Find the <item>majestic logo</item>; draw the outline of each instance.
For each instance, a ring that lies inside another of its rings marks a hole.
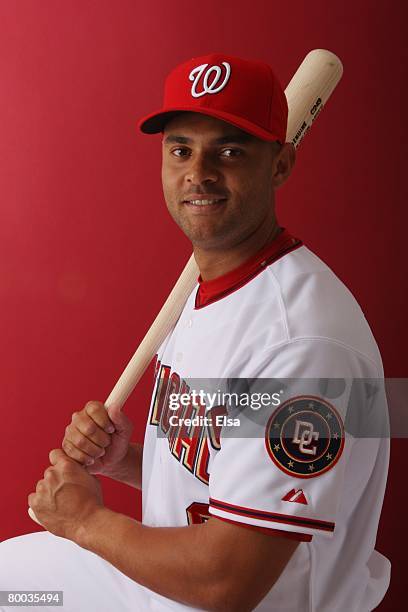
[[[189,80],[194,82],[191,88],[191,94],[195,99],[206,94],[215,94],[221,91],[225,87],[229,80],[231,72],[231,68],[229,62],[222,62],[222,66],[226,69],[223,71],[219,65],[212,65],[210,68],[208,63],[200,65],[192,70],[189,76]],[[222,76],[223,72],[225,72],[223,78]],[[198,90],[200,86],[200,92]]]
[[[302,489],[298,489],[298,490],[293,489],[287,493],[282,499],[282,501],[292,502],[301,504],[308,505],[308,503],[304,493]]]
[[[299,396],[291,399],[282,404],[269,420],[266,429],[265,441],[267,450],[271,458],[278,467],[286,473],[296,477],[307,478],[319,476],[333,467],[340,457],[344,446],[344,427],[340,416],[332,405],[323,399],[312,396]]]

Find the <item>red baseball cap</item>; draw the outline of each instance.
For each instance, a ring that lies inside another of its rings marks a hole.
[[[284,91],[269,65],[261,61],[248,60],[228,55],[215,53],[193,58],[175,68],[166,78],[164,94],[163,108],[142,118],[138,123],[140,130],[147,134],[152,134],[162,132],[166,122],[180,112],[189,111],[205,114],[227,122],[263,140],[285,142],[286,138],[288,107]]]

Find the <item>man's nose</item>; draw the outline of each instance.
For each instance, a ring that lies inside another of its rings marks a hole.
[[[214,163],[208,155],[198,154],[193,157],[190,162],[185,175],[185,178],[188,183],[199,184],[210,182],[216,182],[220,176]]]

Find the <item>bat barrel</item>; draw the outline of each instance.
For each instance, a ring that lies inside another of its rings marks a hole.
[[[343,73],[343,67],[339,58],[332,52],[322,49],[315,49],[308,53],[287,87],[285,91],[289,109],[287,133],[286,141],[291,143],[297,148],[323,108],[339,81]]]

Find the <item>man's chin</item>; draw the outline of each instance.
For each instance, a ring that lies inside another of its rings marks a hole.
[[[189,240],[194,248],[198,248],[202,250],[221,250],[230,247],[236,243],[236,236],[237,232],[225,220],[217,219],[217,222],[213,219],[201,217],[196,217],[192,219],[184,216],[176,218],[176,216],[172,215],[173,219],[183,233]]]
[[[193,245],[202,248],[214,248],[220,245],[225,239],[226,234],[225,229],[218,227],[214,227],[214,225],[201,222],[197,223],[184,223],[186,222],[178,224],[180,228]]]
[[[189,239],[194,249],[199,249],[202,251],[222,251],[230,249],[235,243],[233,238],[226,233],[218,234],[214,233],[212,234],[208,233],[204,234],[192,233],[189,237],[186,233],[186,235]]]

